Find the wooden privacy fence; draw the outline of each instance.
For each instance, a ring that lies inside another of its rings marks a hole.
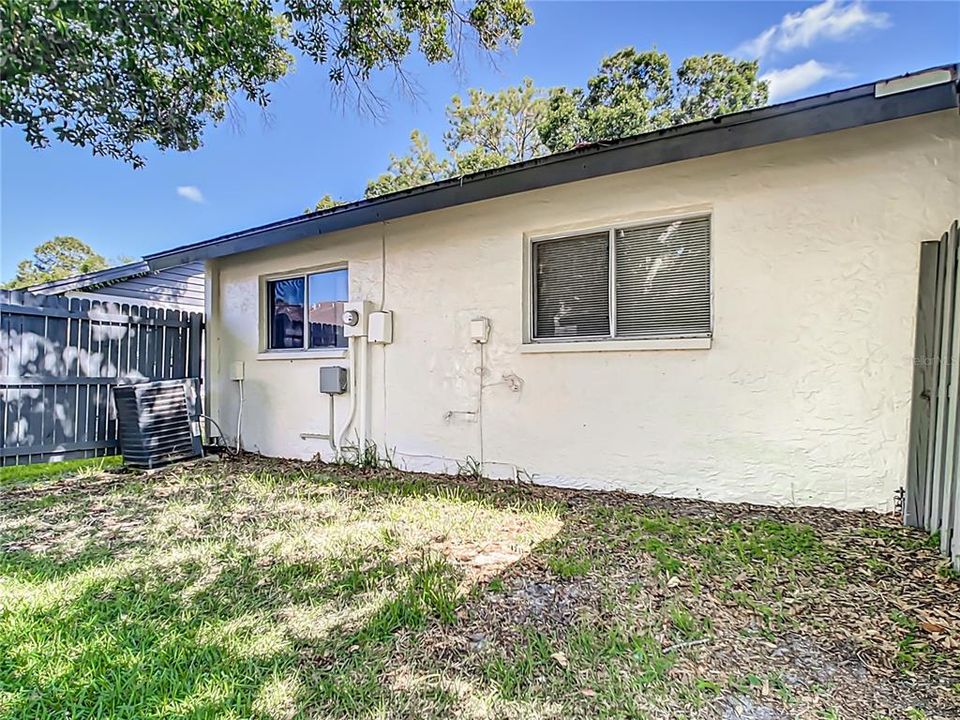
[[[922,243],[914,363],[914,374],[908,475],[903,519],[907,524],[939,534],[940,550],[953,558],[954,567],[960,571],[960,405],[960,278],[958,274],[958,235],[958,224],[956,220],[940,241]]]
[[[203,316],[198,313],[0,290],[0,465],[13,465],[116,454],[118,450],[116,423],[112,400],[112,387],[119,383],[201,376]]]

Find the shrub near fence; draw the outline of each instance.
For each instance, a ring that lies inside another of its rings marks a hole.
[[[116,423],[112,400],[112,387],[119,383],[201,376],[203,317],[201,313],[62,297],[35,295],[17,291],[0,291],[0,458],[0,466],[117,454],[118,450]]]

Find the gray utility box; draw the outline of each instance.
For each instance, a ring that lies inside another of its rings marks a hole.
[[[339,366],[324,366],[320,368],[320,392],[325,394],[336,395],[345,393],[348,389],[348,373],[347,368]]]

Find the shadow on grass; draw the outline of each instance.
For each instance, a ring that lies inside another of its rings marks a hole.
[[[260,498],[261,482],[250,493],[214,477],[192,482],[181,477],[170,483],[150,485],[137,478],[69,479],[44,498],[13,491],[1,514],[0,541],[5,549],[0,562],[0,711],[7,717],[291,717],[306,707],[324,708],[336,716],[359,716],[373,711],[390,691],[379,679],[396,635],[417,632],[428,624],[454,622],[463,579],[461,569],[438,554],[399,542],[387,519],[386,506],[404,493],[365,496],[357,507],[351,501],[358,492],[348,488],[340,519],[318,516],[317,504],[328,499],[319,477],[251,515],[249,506]],[[173,508],[192,510],[202,519],[197,528],[169,527],[160,522]],[[339,522],[347,540],[329,547],[300,544]],[[300,517],[289,509],[302,507],[317,515],[303,528]],[[358,524],[357,543],[350,543],[352,523]]]
[[[394,562],[390,549],[371,548],[335,562],[264,565],[256,558],[228,547],[218,554],[197,553],[174,562],[129,563],[130,569],[101,565],[102,573],[89,567],[32,589],[36,596],[14,600],[0,620],[0,674],[3,678],[4,714],[9,717],[159,717],[282,714],[282,706],[323,705],[338,713],[357,714],[372,709],[385,692],[378,678],[395,633],[423,628],[427,622],[452,622],[457,601],[457,571],[440,558],[423,557]],[[285,696],[270,698],[269,688],[280,683]],[[324,628],[316,627],[327,615],[333,618]]]
[[[365,474],[302,463],[246,461],[211,467],[175,468],[156,476],[114,476],[62,479],[43,492],[25,488],[0,489],[0,713],[10,717],[299,717],[448,716],[468,706],[479,716],[552,714],[592,717],[600,707],[611,717],[642,715],[654,702],[686,713],[716,700],[727,688],[721,677],[672,677],[686,644],[707,641],[725,629],[776,641],[775,633],[807,622],[789,613],[797,597],[812,603],[853,594],[840,584],[859,569],[860,556],[843,544],[864,534],[856,516],[828,513],[807,514],[527,488],[520,485],[382,472]],[[479,574],[480,560],[503,556],[492,575]],[[734,620],[710,615],[723,605]]]

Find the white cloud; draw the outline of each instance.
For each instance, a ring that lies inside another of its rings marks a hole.
[[[834,77],[843,77],[848,74],[841,70],[821,63],[812,59],[788,68],[773,70],[763,74],[760,79],[767,81],[769,85],[770,102],[776,102],[794,95],[827,78]]]
[[[737,49],[736,54],[753,58],[762,58],[775,51],[784,52],[809,47],[821,38],[837,41],[846,39],[867,28],[885,28],[891,26],[888,13],[871,11],[862,0],[843,2],[836,0],[825,0],[802,11],[785,15],[779,23],[766,29],[756,37],[744,43]]]
[[[204,203],[205,199],[203,194],[197,186],[187,185],[185,186],[177,186],[176,191],[179,196],[196,203]]]

